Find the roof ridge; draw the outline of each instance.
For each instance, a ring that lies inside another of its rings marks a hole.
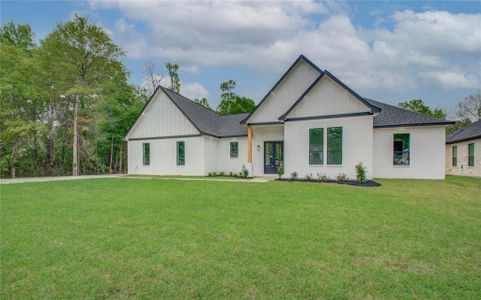
[[[321,74],[324,71],[321,69],[311,61],[308,59],[302,54],[299,55],[299,56],[283,74],[280,78],[265,95],[261,100],[255,107],[253,111],[249,113],[250,114],[239,123],[244,124],[253,114],[263,103],[274,90],[287,76],[301,60],[305,61],[309,66]]]
[[[181,94],[176,92],[169,88],[162,86],[162,88],[166,89],[171,92],[193,103],[218,115],[219,116],[220,116],[217,112],[210,108],[204,106],[199,103],[198,103],[193,100],[186,97]]]

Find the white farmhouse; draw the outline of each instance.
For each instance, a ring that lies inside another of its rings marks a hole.
[[[301,55],[260,102],[252,113],[223,116],[163,87],[157,89],[146,104],[138,118],[126,136],[128,143],[128,174],[183,175],[206,175],[210,172],[238,172],[245,166],[249,171],[250,176],[276,175],[279,167],[283,163],[285,176],[295,171],[302,177],[307,174],[318,174],[334,178],[341,172],[355,179],[355,165],[362,162],[367,169],[368,178],[408,178],[443,179],[445,175],[445,127],[453,122],[432,118],[363,97],[359,95],[326,70],[322,70],[305,57]]]

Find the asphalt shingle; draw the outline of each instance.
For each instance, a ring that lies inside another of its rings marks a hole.
[[[458,142],[471,140],[481,138],[481,120],[478,121],[457,130],[451,134],[447,136],[446,142],[449,143],[454,143]]]
[[[240,114],[221,116],[212,110],[201,105],[189,99],[166,88],[160,87],[179,109],[180,109],[199,131],[205,134],[218,137],[247,136],[247,128],[239,123],[249,114]]]
[[[449,121],[435,118],[423,115],[415,112],[391,105],[370,99],[363,98],[373,105],[381,109],[381,110],[374,118],[374,127],[387,127],[410,126],[440,125],[448,125],[454,123]]]

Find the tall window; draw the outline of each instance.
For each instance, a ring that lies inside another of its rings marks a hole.
[[[475,145],[476,144],[472,143],[468,145],[468,166],[474,166],[475,164]]]
[[[230,157],[233,158],[237,158],[238,156],[238,142],[230,142]]]
[[[342,138],[343,132],[342,127],[327,128],[327,164],[334,165],[338,165],[342,164]]]
[[[145,166],[150,165],[150,143],[143,143],[143,165]]]
[[[410,134],[394,134],[393,145],[393,164],[396,165],[406,166],[410,165]]]
[[[452,149],[452,166],[457,166],[457,146],[453,146]]]
[[[177,156],[177,165],[185,165],[185,142],[183,141],[179,141],[176,143],[177,147],[177,152],[176,150]]]
[[[319,164],[323,164],[324,148],[324,129],[322,128],[316,128],[312,129],[309,129],[309,164],[313,164],[314,165]]]

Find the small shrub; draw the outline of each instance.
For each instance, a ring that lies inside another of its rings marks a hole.
[[[348,176],[344,173],[339,173],[336,178],[337,182],[345,182],[349,180]]]
[[[240,173],[240,177],[247,178],[249,174],[249,172],[245,166],[243,164],[242,169]]]
[[[329,179],[327,175],[323,174],[321,174],[317,173],[318,179],[322,182],[327,182]]]
[[[278,178],[281,179],[281,178],[284,173],[284,168],[283,163],[280,163],[279,167],[278,168]]]
[[[209,172],[208,175],[210,177],[214,176],[213,175],[212,172]]]
[[[362,162],[360,162],[355,166],[356,174],[356,178],[357,182],[361,183],[365,183],[367,182],[366,173],[366,169]]]
[[[298,173],[295,171],[291,173],[290,176],[292,180],[297,180],[298,176]]]
[[[219,171],[219,176],[223,176],[221,177],[225,176],[225,172],[221,171],[220,173]]]
[[[212,176],[215,177],[217,176],[217,173],[216,172],[212,172]]]
[[[308,173],[310,174],[306,174],[305,177],[306,180],[312,180],[313,176],[312,173]]]
[[[229,176],[232,177],[234,176],[233,172],[229,172]]]

